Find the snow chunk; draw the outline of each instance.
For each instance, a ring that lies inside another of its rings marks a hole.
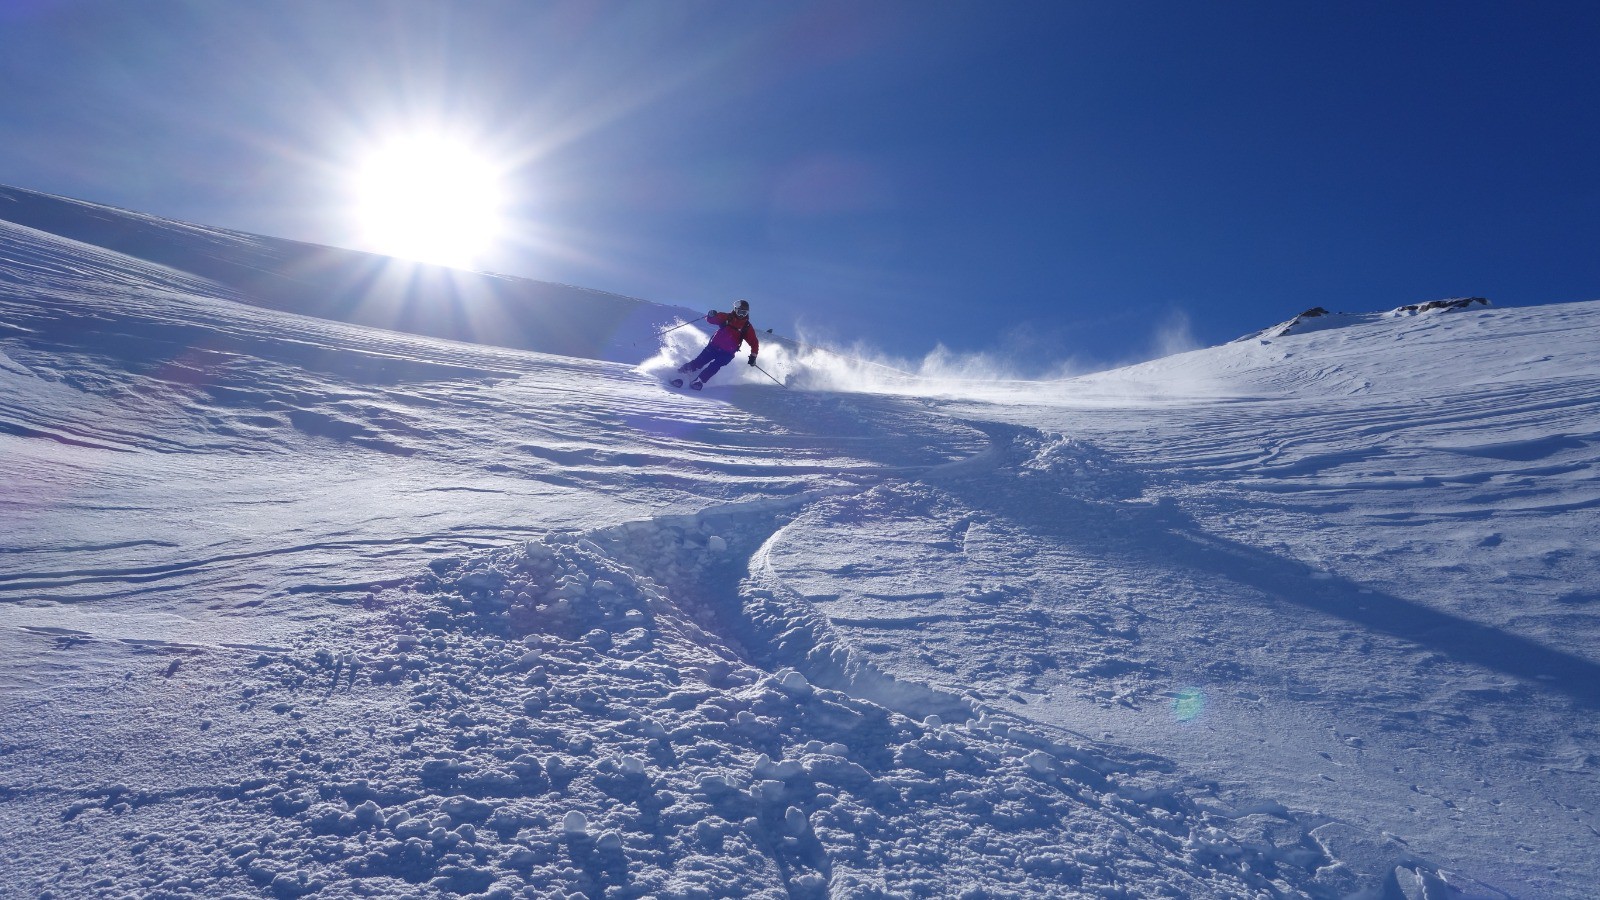
[[[768,779],[758,781],[750,787],[750,794],[753,800],[764,805],[774,805],[781,801],[785,792],[785,784],[781,781]]]
[[[786,693],[795,697],[808,696],[812,691],[812,687],[803,674],[791,668],[786,668],[777,673],[780,688]]]
[[[701,793],[709,795],[719,795],[731,790],[732,786],[726,777],[718,774],[707,774],[699,777],[697,781],[697,788]]]
[[[785,813],[785,830],[791,835],[797,837],[804,836],[810,829],[809,820],[803,810],[795,806],[789,806]]]
[[[1022,757],[1022,761],[1030,770],[1045,775],[1054,771],[1056,761],[1053,756],[1040,750],[1034,750]]]
[[[754,768],[754,773],[757,778],[763,778],[781,780],[788,780],[799,777],[804,774],[805,768],[799,761],[791,760],[775,762],[766,754],[760,754]]]

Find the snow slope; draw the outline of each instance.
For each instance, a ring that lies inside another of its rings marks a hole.
[[[248,304],[350,323],[474,343],[633,363],[652,350],[654,325],[667,319],[697,315],[694,311],[577,287],[406,262],[371,254],[194,225],[100,205],[0,186],[0,219],[159,265],[174,268],[207,281],[207,293]]]
[[[1078,380],[875,393],[784,390],[733,367],[702,396],[663,391],[642,361],[675,310],[564,297],[589,334],[623,335],[583,347],[492,346],[372,327],[337,278],[293,296],[256,287],[285,276],[281,244],[7,191],[0,220],[0,480],[0,880],[23,896],[1586,897],[1597,872],[1595,479],[1598,304],[1357,317],[1342,327],[1247,340]],[[390,310],[459,302],[426,282],[388,297]],[[776,354],[774,371],[815,385],[805,354]],[[95,230],[99,216],[142,235],[134,245]],[[679,357],[696,338],[668,335]]]
[[[1412,846],[1519,896],[1588,896],[1595,881],[1599,681],[1596,605],[1600,362],[1591,336],[1600,330],[1600,304],[1368,317],[1340,329],[1225,345],[1058,385],[1012,386],[1009,403],[941,403],[942,412],[983,426],[1004,449],[997,460],[940,482],[846,500],[814,515],[818,534],[778,568],[886,669],[935,685],[958,686],[1018,715],[1162,754],[1196,777],[1214,779],[1229,803],[1264,797],[1404,838]],[[824,545],[843,530],[873,562],[841,592]]]

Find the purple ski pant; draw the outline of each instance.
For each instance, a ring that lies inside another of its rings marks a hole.
[[[699,372],[698,379],[703,383],[710,380],[720,369],[733,359],[735,352],[724,350],[708,345],[696,358],[685,366],[687,372]]]

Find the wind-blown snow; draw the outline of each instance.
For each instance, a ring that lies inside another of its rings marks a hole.
[[[1600,303],[1345,317],[1335,328],[1267,335],[1079,379],[986,384],[885,374],[883,392],[819,390],[837,364],[794,342],[764,339],[761,361],[788,389],[737,360],[701,395],[664,390],[655,378],[702,343],[691,328],[652,338],[693,312],[565,293],[556,305],[607,339],[540,348],[537,329],[493,345],[443,340],[440,309],[370,327],[329,279],[290,295],[252,290],[286,276],[277,243],[6,191],[0,221],[0,539],[0,880],[22,896],[945,897],[1587,897],[1600,876],[1596,527]],[[461,300],[416,286],[385,298],[389,312]],[[507,281],[499,296],[532,303],[552,290]]]

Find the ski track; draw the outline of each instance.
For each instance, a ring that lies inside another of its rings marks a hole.
[[[952,405],[951,412],[996,416],[1046,432],[1092,434],[1102,459],[1140,461],[1121,480],[1141,483],[1144,501],[1122,511],[1147,518],[1126,543],[1095,541],[1112,527],[1053,527],[1050,551],[1097,545],[1093,558],[1118,553],[1146,556],[1090,582],[1097,591],[1140,571],[1172,573],[1154,585],[1137,588],[1140,636],[1124,657],[1151,661],[1131,668],[1137,683],[1102,698],[1109,712],[1096,716],[1050,695],[1081,690],[1091,673],[1073,672],[1070,679],[1034,676],[1042,695],[1016,698],[1034,718],[1111,731],[1174,755],[1185,767],[1252,790],[1300,797],[1348,820],[1406,835],[1441,858],[1527,896],[1581,896],[1596,827],[1592,754],[1574,750],[1597,736],[1587,723],[1598,704],[1592,617],[1584,612],[1593,576],[1594,379],[1592,361],[1579,358],[1565,384],[1508,371],[1489,388],[1467,379],[1398,392],[1389,372],[1368,373],[1367,390],[1391,394],[1373,409],[1335,398],[1282,400],[1248,388],[1235,401],[1207,408],[1162,403],[1129,415],[1098,404],[1069,403],[1059,410]],[[1544,326],[1553,336],[1590,327],[1590,303]],[[1513,852],[1488,851],[1507,829],[1557,837],[1515,842]],[[1175,714],[1187,696],[1205,707],[1198,722]],[[1339,788],[1333,792],[1303,789],[1307,771]],[[1541,762],[1574,754],[1583,765],[1554,770]],[[1518,332],[1521,311],[1496,314],[1506,331]],[[1327,344],[1302,351],[1319,359],[1338,353],[1345,345]],[[1447,758],[1451,774],[1429,791],[1417,782],[1440,778]],[[1050,612],[1071,607],[1045,594]],[[1234,735],[1260,733],[1259,747]],[[1230,597],[1222,610],[1205,598]],[[1072,564],[1040,565],[1058,574]]]
[[[1293,383],[1265,380],[1226,403],[1093,407],[1004,406],[741,389],[681,398],[622,366],[408,337],[242,306],[207,281],[0,222],[0,474],[14,489],[0,503],[0,636],[5,642],[0,820],[7,882],[37,895],[689,897],[1474,897],[1577,896],[1595,761],[1570,717],[1593,714],[1597,670],[1581,627],[1552,647],[1550,620],[1583,608],[1584,533],[1560,535],[1544,514],[1592,509],[1581,493],[1594,464],[1594,383],[1471,384],[1446,398],[1407,397],[1385,406],[1266,399],[1313,383],[1359,396],[1385,389],[1381,378],[1329,364]],[[1173,711],[1209,701],[1214,716],[1298,719],[1287,734],[1334,730],[1321,774],[1365,766],[1367,783],[1290,791],[1263,749],[1241,748],[1242,776],[1171,742]],[[1571,798],[1563,824],[1483,782],[1484,798],[1431,788],[1408,744],[1437,749],[1458,739],[1464,771],[1572,776],[1532,792],[1536,801]],[[1493,831],[1515,816],[1552,864],[1451,857],[1450,829]],[[1432,576],[1515,584],[1528,603],[1510,611],[1463,595],[1443,609],[1419,585]],[[1416,832],[1363,805],[1411,778]],[[1444,554],[1447,571],[1415,573],[1448,522],[1485,557]],[[1547,541],[1543,555],[1491,540],[1526,515],[1515,543]],[[1156,752],[1085,734],[1120,727]],[[1384,683],[1361,695],[1340,659]]]

